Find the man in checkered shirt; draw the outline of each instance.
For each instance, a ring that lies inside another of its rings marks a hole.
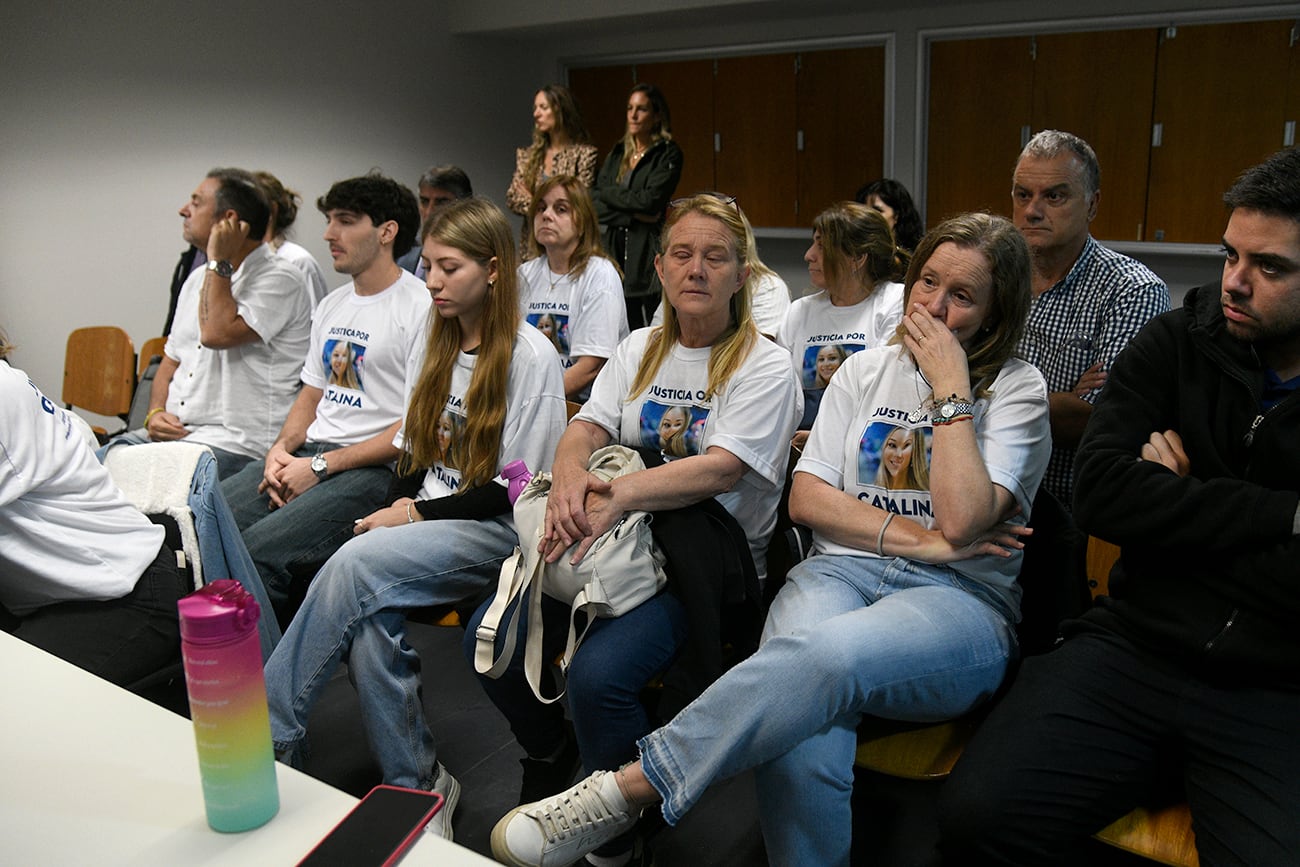
[[[1095,153],[1085,141],[1069,133],[1047,130],[1037,133],[1022,150],[1013,175],[1013,219],[1031,250],[1033,300],[1019,354],[1040,369],[1048,385],[1053,451],[1043,485],[1069,509],[1072,500],[1074,451],[1114,358],[1149,319],[1171,308],[1165,282],[1140,262],[1099,245],[1090,235],[1088,226],[1097,213],[1100,171]]]

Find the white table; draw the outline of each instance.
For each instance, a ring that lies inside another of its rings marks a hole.
[[[215,833],[206,824],[192,727],[189,721],[0,631],[0,839],[5,863],[29,865],[294,865],[357,803],[354,797],[285,766],[277,765],[281,806],[278,815],[261,828],[238,834]],[[491,865],[493,861],[426,833],[403,861],[404,865]]]

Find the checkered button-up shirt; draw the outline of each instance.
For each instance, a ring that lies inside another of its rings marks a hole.
[[[1170,308],[1170,297],[1165,283],[1141,262],[1106,248],[1089,236],[1079,257],[1065,278],[1032,300],[1024,337],[1017,348],[1020,356],[1036,366],[1045,378],[1049,392],[1070,392],[1087,369],[1098,363],[1107,371],[1121,350],[1149,320]],[[1055,446],[1042,484],[1068,508],[1072,501],[1074,449]],[[1097,389],[1083,395],[1083,399],[1093,404],[1099,393]]]

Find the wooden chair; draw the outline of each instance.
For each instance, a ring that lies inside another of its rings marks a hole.
[[[154,337],[145,341],[141,348],[138,361],[137,380],[143,376],[154,356],[162,356],[166,340],[166,337]]]
[[[1199,862],[1188,805],[1183,803],[1157,809],[1137,808],[1095,835],[1098,840],[1125,851],[1174,867],[1198,867]],[[1088,583],[1094,597],[1108,594],[1110,573],[1120,554],[1120,547],[1096,537],[1089,537],[1086,562]]]
[[[66,346],[64,379],[62,399],[68,409],[76,407],[103,416],[115,416],[121,419],[125,428],[136,379],[134,346],[130,338],[121,328],[109,326],[76,329],[69,335]],[[108,435],[104,428],[95,427],[96,435],[104,438]]]

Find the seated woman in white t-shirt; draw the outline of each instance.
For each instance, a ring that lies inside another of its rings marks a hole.
[[[750,269],[751,317],[758,331],[766,337],[774,340],[791,306],[790,293],[787,285],[780,275],[761,261],[752,229],[746,221],[746,262]],[[661,300],[654,314],[651,325],[657,326],[663,323],[664,304]]]
[[[519,267],[520,309],[526,320],[544,334],[556,348],[564,368],[564,387],[568,400],[584,402],[594,379],[628,331],[627,315],[619,269],[602,251],[599,227],[587,186],[573,175],[556,175],[540,184],[526,217],[533,230],[528,244],[532,257]]]
[[[0,629],[124,687],[179,659],[179,631],[176,602],[191,589],[177,571],[174,555],[163,543],[164,532],[127,502],[79,429],[80,420],[48,399],[23,372],[0,360],[0,604]],[[0,335],[0,359],[7,357],[10,347]]]
[[[882,345],[890,339],[902,316],[903,286],[899,283],[910,256],[897,248],[887,221],[870,207],[852,202],[841,202],[826,209],[813,220],[813,241],[804,257],[812,284],[819,292],[797,299],[789,308],[776,340],[790,351],[794,370],[804,389],[804,413],[792,443],[799,450],[803,448],[828,381],[846,358],[860,350]]]
[[[759,650],[723,675],[668,724],[638,741],[640,760],[615,772],[597,772],[574,787],[506,814],[492,834],[494,854],[510,865],[568,864],[632,827],[644,808],[660,803],[665,821],[675,825],[714,782],[754,768],[767,855],[774,865],[849,865],[856,728],[864,714],[898,720],[937,721],[964,714],[996,692],[1016,651],[1019,592],[1016,582],[1030,508],[1050,454],[1047,388],[1037,369],[1014,356],[1031,299],[1028,246],[1010,221],[985,214],[969,214],[944,222],[924,238],[907,273],[906,313],[893,344],[853,354],[828,387],[820,415],[794,474],[791,515],[814,530],[814,555],[793,568],[773,603]],[[907,459],[929,462],[928,474],[913,473],[906,489],[879,483],[879,464],[891,460],[885,443],[898,426],[920,433],[929,449]]]
[[[570,423],[557,448],[541,549],[553,562],[577,543],[576,558],[629,511],[677,509],[714,498],[742,529],[749,547],[734,554],[752,558],[760,580],[785,474],[789,440],[797,416],[799,393],[784,350],[760,336],[749,316],[749,270],[746,262],[745,219],[733,202],[702,194],[673,204],[655,264],[668,302],[664,326],[639,329],[623,342],[595,382],[589,401]],[[618,617],[595,619],[568,667],[567,696],[581,762],[590,771],[615,768],[636,756],[635,742],[652,726],[639,696],[645,684],[669,665],[688,636],[686,607],[669,589]],[[561,705],[539,703],[525,681],[522,665],[513,664],[498,680],[479,678],[530,758],[524,762],[523,797],[535,797],[571,779],[574,770]],[[609,443],[661,449],[666,463],[603,483],[586,471],[591,453]],[[543,658],[550,658],[547,642],[564,641],[569,606],[544,598]],[[476,633],[491,599],[467,623],[465,653],[473,658]],[[635,840],[623,837],[598,854],[617,859],[632,849]],[[515,647],[520,652],[527,640],[521,635]]]

